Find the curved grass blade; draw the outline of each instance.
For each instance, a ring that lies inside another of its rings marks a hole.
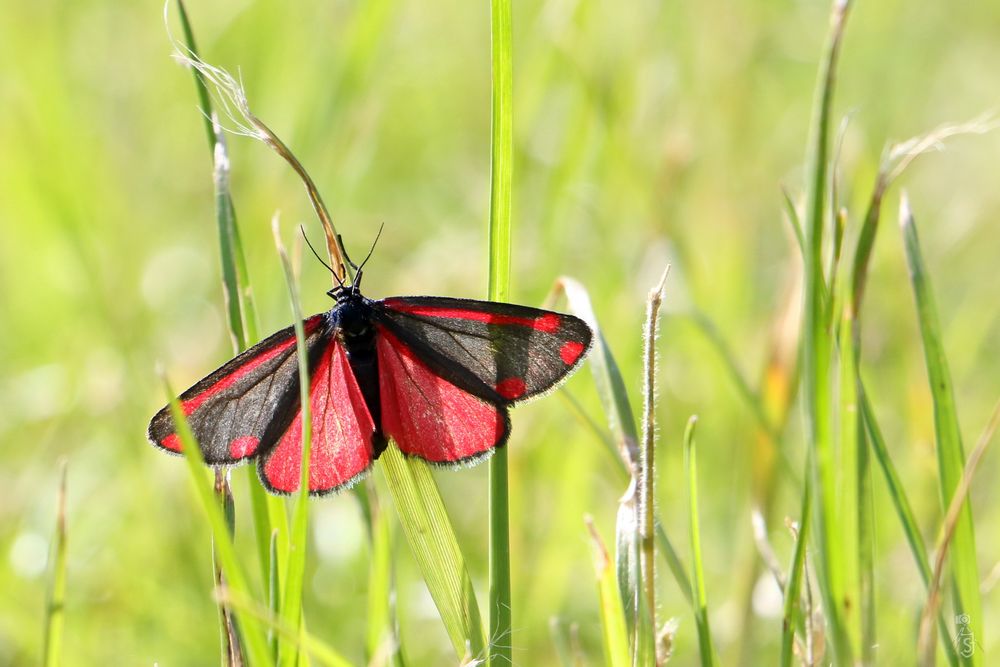
[[[379,459],[403,530],[428,589],[434,601],[457,654],[460,658],[468,654],[479,657],[484,655],[484,640],[482,623],[474,590],[452,526],[428,465],[416,459],[405,459],[396,446],[389,446]]]
[[[936,306],[926,272],[913,217],[904,193],[900,210],[900,219],[911,285],[913,290],[923,342],[929,385],[933,402],[940,491],[942,505],[945,509],[955,495],[963,476],[965,457],[950,374],[948,367]],[[983,628],[974,532],[971,506],[967,499],[962,504],[956,523],[952,546],[951,573],[954,595],[955,614],[969,616],[969,626],[974,635],[982,637]],[[963,664],[975,665],[982,664],[977,651],[970,656],[959,656]]]
[[[236,353],[242,352],[258,339],[257,315],[229,181],[229,159],[224,133],[217,122],[208,88],[201,72],[193,67],[192,71],[205,128],[208,145],[213,157],[216,212],[216,219],[220,243],[220,255],[228,324]],[[282,501],[266,493],[259,481],[253,466],[246,466],[247,485],[251,503],[253,523],[263,586],[268,586],[271,532],[277,526],[282,536],[277,554],[282,566],[287,562],[287,522]],[[182,0],[177,0],[177,8],[187,51],[195,58],[199,58],[199,52],[186,8]]]

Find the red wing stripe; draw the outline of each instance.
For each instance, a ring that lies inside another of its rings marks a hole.
[[[262,353],[236,369],[199,394],[182,402],[181,406],[186,416],[190,416],[207,400],[213,396],[236,384],[239,380],[249,374],[255,369],[273,359],[295,345],[296,340],[293,334],[290,339]],[[305,335],[310,334],[319,324],[321,316],[315,316],[305,321]]]
[[[414,305],[399,299],[386,299],[384,303],[394,310],[418,316],[436,317],[480,322],[495,325],[516,325],[523,326],[547,333],[554,333],[560,328],[560,317],[554,313],[545,313],[536,318],[520,317],[469,309],[453,308],[442,306]]]
[[[314,370],[311,382],[311,396],[312,444],[310,457],[309,484],[311,492],[326,492],[343,486],[353,481],[369,467],[373,459],[372,437],[375,427],[343,348],[339,343],[331,340]],[[275,447],[268,455],[261,468],[269,485],[278,492],[291,493],[298,489],[301,474],[302,416],[300,411]]]

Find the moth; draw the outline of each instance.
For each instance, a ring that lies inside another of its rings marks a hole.
[[[342,282],[326,293],[335,301],[333,308],[304,320],[310,386],[311,442],[309,492],[318,496],[346,488],[361,480],[392,439],[402,453],[442,467],[479,463],[508,442],[511,428],[509,408],[555,387],[578,367],[592,344],[591,328],[577,317],[541,309],[487,301],[431,296],[401,296],[372,301],[360,293],[364,262],[350,285]],[[180,395],[180,405],[209,465],[226,466],[255,460],[261,483],[273,494],[297,492],[301,475],[302,416],[296,342],[293,326],[270,336],[229,361]],[[168,406],[151,418],[147,438],[157,447],[174,454],[182,450]]]

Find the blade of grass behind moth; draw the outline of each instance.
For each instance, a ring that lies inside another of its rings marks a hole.
[[[912,288],[914,294],[924,349],[930,390],[933,403],[941,501],[945,508],[955,494],[962,478],[965,458],[951,381],[936,306],[926,272],[915,225],[905,193],[901,200],[900,220]],[[952,546],[951,571],[954,590],[955,615],[967,615],[970,619],[969,626],[974,636],[981,637],[983,630],[974,531],[971,507],[967,499],[963,502],[956,524]],[[975,665],[982,664],[977,651],[970,656],[959,656],[963,664]]]
[[[241,352],[258,340],[257,315],[229,181],[229,159],[223,131],[217,122],[210,94],[203,75],[198,69],[192,68],[200,109],[203,116],[208,144],[213,156],[216,215],[220,244],[220,257],[229,328],[236,352]],[[263,586],[268,586],[270,543],[274,518],[284,537],[287,533],[287,521],[281,521],[285,516],[281,499],[270,497],[259,482],[254,466],[245,466],[251,504],[252,516]],[[199,53],[191,24],[183,0],[177,0],[178,13],[187,50],[193,57],[198,58]],[[283,565],[286,561],[286,540],[282,538],[278,553]]]
[[[863,382],[859,379],[858,397],[860,412],[865,426],[868,441],[871,445],[873,454],[883,473],[895,511],[899,519],[925,588],[930,587],[931,570],[923,538],[904,487],[894,465],[872,407]],[[948,639],[948,627],[943,617],[939,615],[939,625],[941,629],[942,645],[952,667],[957,666],[958,662],[954,647]]]
[[[701,665],[711,667],[717,664],[711,636],[707,605],[707,600],[702,561],[698,512],[697,473],[697,461],[694,440],[694,433],[698,417],[693,416],[689,419],[684,436],[684,452],[687,463],[687,472],[689,488],[692,579],[695,589],[695,622],[697,628]]]
[[[513,157],[513,116],[512,13],[511,0],[491,0],[491,144],[490,149],[491,181],[489,219],[489,300],[504,302],[509,299],[511,251],[511,213]],[[508,448],[500,447],[492,456],[489,463],[490,488],[489,499],[489,667],[501,667],[512,664],[512,627],[508,466]]]
[[[598,323],[586,288],[575,279],[563,276],[556,281],[552,294],[564,293],[570,312],[587,322],[595,334],[593,349],[587,359],[597,392],[617,446],[619,462],[623,471],[629,478],[633,478],[638,465],[638,431],[626,389],[618,366]],[[693,602],[692,590],[685,566],[681,562],[673,545],[661,523],[656,519],[656,537],[659,548],[681,593],[689,603]],[[635,617],[626,606],[626,612],[631,628]],[[628,600],[627,593],[623,588],[623,600]],[[623,572],[621,563],[618,571]]]
[[[831,110],[836,78],[836,69],[843,34],[850,5],[849,0],[834,0],[827,43],[821,62],[814,105],[811,138],[806,157],[807,200],[804,229],[805,249],[805,294],[803,320],[803,378],[805,425],[811,456],[817,526],[815,532],[808,529],[808,517],[802,516],[801,534],[817,533],[818,577],[833,646],[835,665],[850,665],[855,651],[841,618],[844,582],[843,556],[836,551],[841,534],[832,433],[831,361],[833,346],[830,328],[828,301],[832,296],[826,286],[824,272],[823,241],[825,233]]]
[[[406,460],[393,444],[379,458],[401,525],[419,569],[459,658],[465,656],[467,652],[476,657],[483,658],[485,645],[482,623],[475,594],[467,568],[438,489],[428,465],[416,459]]]
[[[66,502],[67,464],[64,459],[60,465],[60,482],[57,499],[57,516],[49,561],[51,568],[51,576],[47,598],[44,627],[43,660],[44,667],[55,667],[61,663],[62,640],[65,617],[65,598],[67,583],[67,562],[68,558],[67,543]]]
[[[296,276],[280,236],[277,215],[272,224],[276,246],[286,280],[294,324],[300,388],[300,405],[302,429],[300,476],[299,487],[296,495],[290,537],[290,544],[285,587],[281,597],[280,616],[282,622],[290,628],[302,628],[303,620],[302,601],[307,542],[311,446],[311,406],[308,356]],[[296,645],[286,642],[279,642],[279,665],[289,667],[297,663]]]
[[[616,577],[607,549],[596,528],[591,517],[587,515],[585,522],[589,535],[594,558],[594,566],[598,587],[600,615],[603,638],[605,664],[611,667],[628,667],[632,664],[629,651],[629,639],[624,610],[616,581]]]
[[[169,400],[170,411],[188,468],[190,477],[197,497],[206,515],[214,540],[217,554],[226,576],[226,588],[251,600],[247,577],[235,549],[222,509],[216,501],[213,488],[205,474],[205,465],[201,450],[190,429],[186,418],[173,390],[164,378],[164,387]],[[253,666],[274,664],[267,649],[266,638],[257,620],[243,616],[240,626],[248,658]]]

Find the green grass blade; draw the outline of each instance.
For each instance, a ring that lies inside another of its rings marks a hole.
[[[781,667],[791,667],[795,656],[794,647],[795,629],[803,625],[802,621],[803,611],[801,601],[801,594],[805,569],[805,560],[812,513],[812,477],[807,474],[805,478],[797,540],[795,544],[792,561],[785,590],[782,629],[780,663]],[[812,463],[807,461],[807,469]]]
[[[513,152],[513,130],[512,17],[511,0],[491,0],[491,50],[492,70],[491,104],[492,112],[491,135],[491,181],[489,227],[489,281],[488,298],[495,301],[507,301],[509,297]],[[509,502],[507,448],[499,448],[489,462],[490,477],[489,514],[490,519],[489,664],[493,667],[512,664]]]
[[[689,489],[692,572],[691,576],[695,590],[695,622],[697,628],[701,665],[711,667],[716,664],[715,654],[711,637],[707,600],[702,559],[699,523],[697,483],[697,459],[694,438],[697,416],[692,416],[688,422],[684,436],[684,452],[687,463],[687,472]]]
[[[484,640],[482,623],[475,594],[467,568],[442,500],[428,465],[416,459],[406,459],[393,444],[380,456],[381,468],[386,478],[401,525],[415,559],[459,658],[469,653],[480,658],[484,655]],[[508,642],[510,637],[502,637],[499,641]]]
[[[204,120],[207,142],[213,158],[217,226],[220,242],[220,255],[228,324],[236,352],[241,352],[258,339],[256,310],[229,182],[229,160],[223,132],[213,121],[215,115],[210,94],[203,75],[197,69],[192,68],[200,110]],[[246,466],[246,473],[251,504],[253,523],[263,585],[267,586],[270,567],[269,561],[272,526],[271,518],[282,505],[279,499],[270,497],[258,481],[255,466]],[[192,56],[200,57],[190,20],[183,0],[176,1],[186,47]],[[281,553],[281,564],[286,563],[284,547]]]
[[[585,517],[594,556],[594,564],[598,587],[600,615],[604,647],[605,664],[611,667],[629,667],[632,663],[629,656],[629,640],[624,611],[616,580],[615,570],[611,565],[611,559],[591,517]]]
[[[892,460],[863,383],[859,381],[859,407],[869,441],[875,458],[882,470],[896,514],[899,519],[925,588],[929,588],[932,574],[927,553],[920,530],[907,495]],[[948,627],[943,617],[939,615],[939,623],[941,644],[952,667],[958,665],[958,658],[954,647],[948,639]]]
[[[68,562],[66,508],[67,465],[64,460],[60,467],[60,483],[57,499],[57,518],[53,536],[52,549],[50,557],[51,575],[46,604],[43,649],[43,664],[47,667],[55,667],[61,663],[63,630],[65,622],[65,602],[67,583],[67,563]]]
[[[204,459],[174,392],[164,379],[165,390],[170,402],[170,410],[188,467],[190,477],[197,497],[206,515],[211,529],[218,558],[226,577],[226,587],[238,595],[251,599],[248,581],[229,532],[225,516],[215,497],[214,491],[206,475]],[[257,619],[242,617],[240,626],[250,664],[257,666],[273,664],[267,646],[266,638]]]
[[[401,667],[403,661],[396,629],[393,599],[392,540],[390,516],[376,499],[375,495],[369,495],[368,513],[371,518],[370,537],[370,561],[369,565],[366,646],[366,654],[370,665],[391,665],[395,667]]]
[[[308,353],[296,277],[280,237],[277,216],[273,222],[275,242],[286,280],[294,324],[300,388],[300,410],[302,428],[301,456],[299,489],[296,495],[290,538],[290,545],[285,587],[281,597],[280,618],[288,628],[302,628],[303,618],[302,605],[303,585],[307,547],[311,445],[311,400]],[[298,659],[295,645],[287,642],[279,642],[279,664],[283,666],[295,665]]]
[[[326,643],[300,628],[295,628],[284,623],[281,618],[273,613],[267,608],[231,590],[217,591],[217,597],[239,613],[252,618],[267,626],[274,633],[296,649],[302,655],[308,655],[315,659],[318,663],[327,667],[352,667],[352,663],[335,649]]]
[[[960,483],[965,465],[965,457],[952,386],[936,306],[922,256],[914,220],[904,194],[901,206],[900,219],[911,284],[915,298],[933,404],[940,490],[942,507],[946,508]],[[971,507],[967,499],[963,504],[957,520],[951,551],[951,572],[954,591],[955,614],[970,616],[970,628],[975,636],[981,637],[983,632],[978,569]],[[960,657],[963,664],[976,665],[981,664],[978,651],[969,657]]]
[[[805,299],[803,317],[803,382],[806,436],[813,454],[810,458],[816,503],[816,531],[819,581],[836,665],[849,665],[853,660],[853,651],[848,634],[841,620],[844,597],[843,555],[836,549],[842,532],[836,494],[837,484],[834,452],[831,383],[831,360],[833,348],[829,317],[831,296],[826,284],[824,272],[823,243],[826,228],[827,194],[831,110],[836,78],[836,69],[843,32],[850,4],[848,0],[835,0],[831,17],[831,25],[818,79],[810,141],[806,160],[807,200],[804,224],[805,256]],[[808,526],[803,517],[803,533]]]

